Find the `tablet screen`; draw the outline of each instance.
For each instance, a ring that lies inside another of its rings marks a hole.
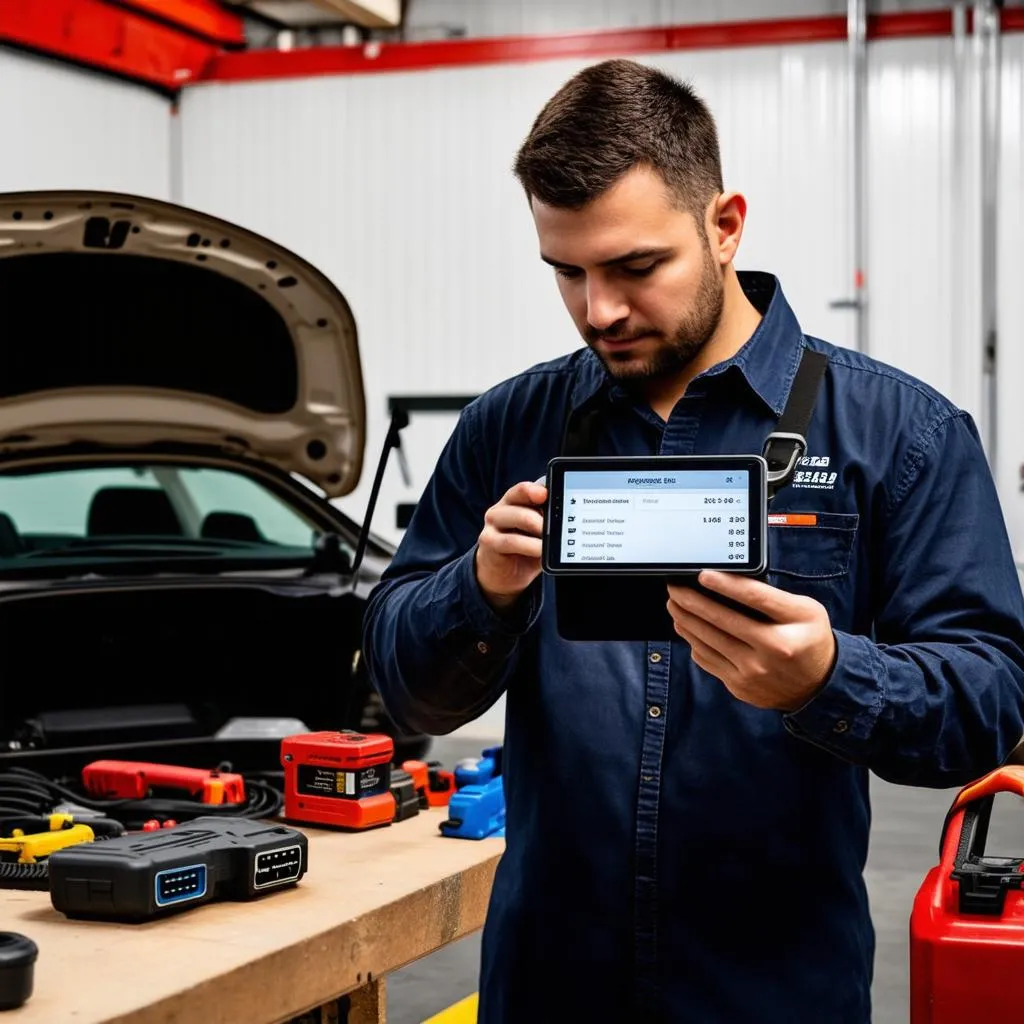
[[[702,465],[700,460],[669,460],[675,464],[649,469],[651,460],[638,460],[637,466],[624,468],[622,459],[607,468],[580,468],[566,463],[554,477],[553,531],[549,569],[568,571],[576,569],[689,571],[698,568],[729,568],[741,571],[760,569],[760,505],[763,492],[756,462],[740,457],[731,464]]]

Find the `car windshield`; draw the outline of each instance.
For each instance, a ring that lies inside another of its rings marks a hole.
[[[134,466],[73,467],[47,471],[0,474],[0,574],[47,564],[174,560],[223,561],[307,560],[313,556],[317,527],[275,493],[249,477],[223,469],[156,465]]]

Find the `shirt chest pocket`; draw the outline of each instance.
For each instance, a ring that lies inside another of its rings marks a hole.
[[[833,590],[850,572],[860,518],[858,514],[813,512],[803,513],[795,511],[769,515],[768,542],[768,582],[782,589],[819,596],[819,589]]]

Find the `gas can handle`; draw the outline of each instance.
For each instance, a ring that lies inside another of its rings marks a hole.
[[[996,769],[977,780],[963,787],[954,800],[952,811],[957,810],[976,800],[1001,792],[1011,792],[1024,797],[1024,765],[1007,765]]]
[[[992,812],[992,803],[997,793],[1014,793],[1024,798],[1024,765],[1004,765],[965,785],[953,801],[942,824],[942,832],[939,841],[939,856],[947,868],[959,869],[968,858],[982,856],[988,833],[988,822]],[[955,820],[959,825],[956,836],[946,835]]]
[[[1007,765],[998,768],[961,788],[947,813],[940,836],[940,857],[945,847],[947,831],[958,814],[972,805],[978,816],[977,827],[974,831],[974,839],[983,841],[986,836],[993,798],[999,792],[1010,792],[1024,797],[1024,765]],[[962,861],[968,853],[981,852],[962,850],[957,860]],[[963,845],[958,836],[955,848]],[[975,841],[971,847],[979,845]]]
[[[1001,914],[1008,889],[1019,889],[1024,881],[1018,860],[997,859],[988,863],[983,860],[994,796],[1004,791],[1024,797],[1024,766],[1013,765],[1000,767],[962,788],[954,800],[945,818],[940,843],[940,858],[943,874],[958,882],[958,900],[960,913]]]

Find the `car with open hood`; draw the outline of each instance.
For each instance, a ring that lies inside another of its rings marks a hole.
[[[240,771],[275,768],[275,738],[290,731],[349,728],[391,732],[400,758],[424,755],[427,738],[399,735],[368,685],[359,654],[362,609],[395,549],[332,504],[358,486],[365,456],[365,400],[355,317],[340,290],[307,261],[251,231],[181,206],[138,196],[66,191],[0,194],[0,329],[3,337],[0,418],[0,761],[45,770],[72,770],[99,755],[200,766],[227,759]]]

